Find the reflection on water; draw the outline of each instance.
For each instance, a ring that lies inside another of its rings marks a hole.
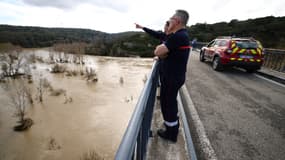
[[[53,88],[64,89],[67,91],[67,96],[72,98],[72,102],[65,104],[65,97],[62,95],[57,97],[51,96],[49,92],[45,92],[43,105],[36,102],[34,106],[29,108],[27,115],[33,119],[35,123],[28,131],[20,133],[12,131],[12,127],[16,124],[17,118],[12,116],[14,111],[10,104],[9,99],[1,87],[0,90],[0,160],[4,159],[11,160],[17,159],[28,160],[52,160],[56,159],[69,160],[78,160],[85,152],[94,151],[106,159],[113,159],[128,122],[141,91],[144,85],[143,80],[145,76],[149,73],[152,63],[152,59],[96,57],[88,56],[86,66],[95,68],[98,76],[98,83],[86,82],[83,76],[68,77],[63,74],[58,75],[49,73],[47,69],[51,66],[47,64],[36,64],[37,69],[33,71],[34,75],[39,75],[40,73],[50,81]],[[42,50],[36,50],[35,54],[44,54]],[[77,66],[68,66],[72,68]]]

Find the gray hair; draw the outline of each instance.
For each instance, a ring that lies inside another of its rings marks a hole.
[[[187,11],[183,10],[176,10],[175,16],[179,17],[181,20],[182,24],[186,26],[189,18],[189,15]]]

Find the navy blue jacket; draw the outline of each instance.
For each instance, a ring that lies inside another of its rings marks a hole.
[[[189,37],[186,29],[181,29],[176,32],[167,38],[166,42],[164,43],[168,49],[169,50],[167,58],[161,59],[161,63],[160,70],[162,73],[166,78],[185,77],[185,74],[187,66],[188,58],[189,58],[190,44]]]
[[[166,40],[168,36],[163,32],[161,31],[155,31],[151,29],[144,27],[143,26],[143,30],[147,33],[155,38],[159,39],[161,43],[164,43]]]

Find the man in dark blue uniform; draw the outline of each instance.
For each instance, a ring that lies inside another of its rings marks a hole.
[[[136,23],[135,22],[136,28],[138,28],[144,30],[144,31],[153,37],[159,39],[161,43],[164,43],[169,35],[171,34],[168,32],[169,22],[167,21],[164,26],[164,30],[163,32],[161,31],[155,31],[146,27],[144,27]]]
[[[179,90],[185,81],[185,76],[188,59],[190,50],[189,37],[186,28],[186,26],[189,16],[186,10],[177,10],[175,14],[170,18],[169,23],[169,32],[173,33],[166,40],[163,44],[157,46],[154,52],[155,55],[161,58],[160,71],[162,73],[160,77],[161,83],[161,96],[160,94],[161,102],[161,109],[164,121],[165,129],[158,130],[158,135],[164,139],[176,142],[179,129],[179,122],[177,100],[177,95]]]

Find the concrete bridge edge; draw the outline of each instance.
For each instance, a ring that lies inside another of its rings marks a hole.
[[[197,111],[194,105],[187,89],[185,85],[183,85],[180,90],[180,93],[185,113],[188,121],[189,127],[191,129],[191,133],[193,137],[193,141],[196,149],[198,159],[213,160],[218,160],[214,150],[211,145],[210,141],[207,136],[203,123],[201,121]]]

